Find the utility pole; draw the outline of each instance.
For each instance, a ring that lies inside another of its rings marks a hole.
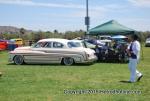
[[[85,20],[86,30],[88,34],[88,32],[90,23],[89,10],[88,4],[88,0],[86,0],[86,15]]]

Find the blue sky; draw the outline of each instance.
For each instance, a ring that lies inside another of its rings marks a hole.
[[[86,0],[0,0],[0,26],[15,26],[20,28],[23,27],[27,29],[35,30],[52,31],[56,29],[62,32],[70,30],[72,31],[81,29],[86,30],[86,28],[84,24],[85,10],[85,6]],[[90,28],[95,27],[95,26],[103,23],[113,19],[116,20],[122,24],[129,27],[139,31],[145,31],[150,30],[150,0],[89,0],[89,6],[90,24]]]

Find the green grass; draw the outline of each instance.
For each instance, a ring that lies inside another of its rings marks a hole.
[[[141,60],[141,61],[138,68],[144,75],[143,79],[139,82],[133,83],[132,84],[128,83],[123,83],[119,81],[130,79],[129,78],[129,73],[128,66],[127,64],[103,63],[96,63],[93,65],[87,66],[89,65],[61,66],[63,65],[25,65],[17,66],[19,65],[8,64],[8,53],[6,52],[0,52],[0,71],[2,71],[3,75],[0,79],[0,101],[149,101],[150,97],[149,98],[150,90],[150,79],[149,81],[150,75],[149,76],[150,70],[150,48],[144,48],[144,60]],[[65,95],[64,90],[89,90],[87,89],[102,90],[139,90],[143,93],[139,94],[103,94],[99,93],[87,94],[66,94]]]

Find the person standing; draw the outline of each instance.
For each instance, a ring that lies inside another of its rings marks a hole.
[[[140,81],[143,76],[143,74],[138,71],[137,68],[137,64],[139,63],[140,55],[140,48],[141,48],[140,44],[138,40],[138,36],[136,35],[132,35],[130,38],[131,41],[129,45],[127,50],[129,57],[129,64],[128,64],[130,72],[130,78],[129,82],[133,83],[132,82]],[[138,77],[137,79],[136,81],[136,77]]]
[[[100,59],[100,50],[98,46],[98,44],[96,44],[95,49],[96,55],[98,59],[99,62]]]

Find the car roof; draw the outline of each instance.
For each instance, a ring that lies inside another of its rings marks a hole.
[[[56,38],[50,38],[46,39],[42,39],[37,42],[46,42],[55,41],[53,42],[57,41],[55,42],[60,42],[64,44],[68,43],[70,40],[66,39]]]
[[[55,38],[50,38],[46,39],[43,39],[39,40],[40,42],[45,41],[67,41],[67,39]]]

